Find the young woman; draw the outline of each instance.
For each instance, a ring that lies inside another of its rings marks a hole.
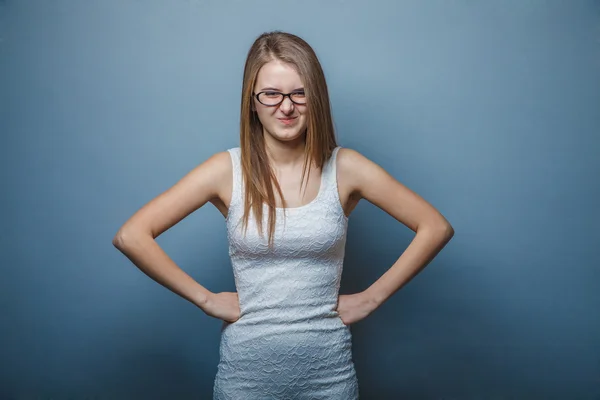
[[[191,171],[171,188],[141,208],[121,228],[112,241],[132,262],[151,278],[196,305],[208,315],[223,320],[220,347],[220,361],[214,384],[214,399],[358,399],[358,384],[352,358],[350,325],[364,319],[430,262],[452,237],[454,232],[448,221],[426,201],[396,180],[380,167],[356,151],[338,146],[335,137],[326,82],[321,66],[312,48],[302,38],[283,32],[271,32],[260,35],[251,47],[245,65],[241,103],[240,146],[215,154]],[[225,217],[237,292],[212,293],[190,277],[163,252],[153,239],[210,201]],[[415,238],[393,266],[364,292],[339,296],[348,217],[361,198],[371,202],[414,231]]]

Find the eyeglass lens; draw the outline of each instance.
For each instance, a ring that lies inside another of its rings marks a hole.
[[[257,99],[263,104],[268,105],[276,105],[282,102],[284,97],[283,93],[271,91],[262,92],[257,95]],[[306,104],[305,93],[303,92],[294,92],[289,96],[293,102],[300,104]]]

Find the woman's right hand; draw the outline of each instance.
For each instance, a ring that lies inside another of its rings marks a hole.
[[[241,314],[238,295],[236,292],[222,292],[210,294],[207,298],[203,310],[207,315],[229,322],[234,322],[238,320]]]

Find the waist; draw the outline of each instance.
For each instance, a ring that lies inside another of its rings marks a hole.
[[[265,338],[271,340],[276,340],[293,341],[295,337],[300,340],[304,340],[308,337],[313,337],[315,344],[328,338],[337,337],[336,341],[342,339],[348,339],[350,334],[349,327],[345,325],[336,311],[331,311],[323,315],[317,315],[310,317],[287,313],[258,313],[242,314],[238,320],[232,323],[226,322],[223,324],[222,333],[230,337],[235,337],[241,340],[249,340],[259,338]]]
[[[277,297],[267,298],[260,296],[254,296],[247,299],[240,295],[240,319],[243,318],[253,321],[280,323],[291,323],[320,320],[332,318],[338,316],[336,309],[337,296],[333,295],[326,298],[312,297],[308,298],[292,296],[288,298],[281,298]]]

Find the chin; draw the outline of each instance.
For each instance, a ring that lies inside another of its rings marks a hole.
[[[278,139],[284,141],[292,141],[300,139],[304,137],[304,135],[300,133],[288,134],[284,134],[278,135],[277,136]]]
[[[278,129],[271,133],[271,136],[276,139],[282,141],[294,141],[303,138],[305,134],[305,129],[301,130],[295,130],[297,129],[290,130]]]

